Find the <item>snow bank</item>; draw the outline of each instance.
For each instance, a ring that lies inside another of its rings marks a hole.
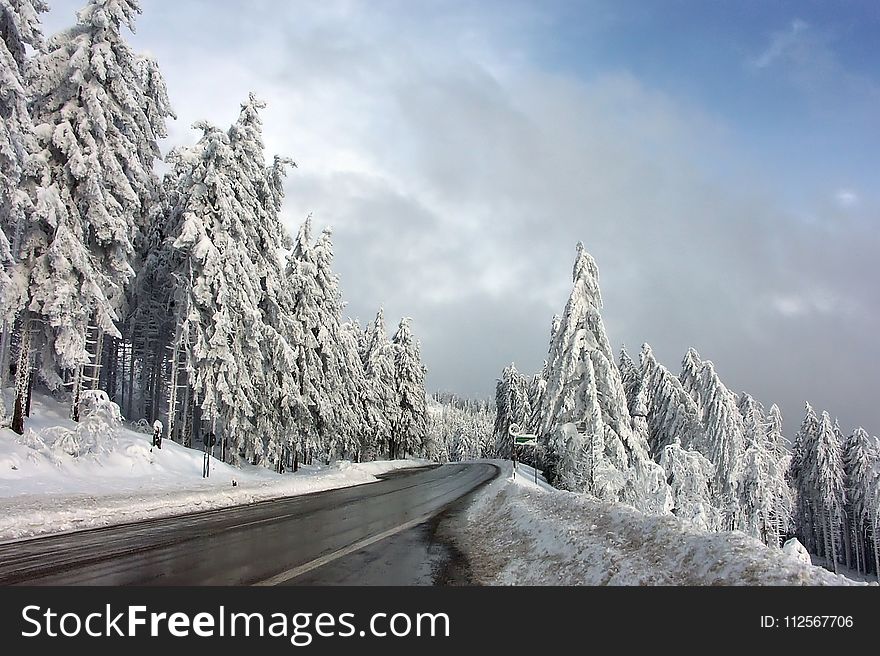
[[[505,473],[485,488],[454,527],[458,546],[469,560],[476,582],[489,585],[848,585],[854,582],[797,560],[780,550],[770,548],[740,532],[706,533],[672,516],[648,516],[622,504],[602,502],[589,497],[553,489],[540,479],[535,486],[531,470],[521,466],[514,482],[509,461],[496,461]]]
[[[257,502],[270,499],[374,482],[377,475],[394,470],[428,463],[424,461],[403,460],[363,463],[339,462],[329,466],[304,466],[299,472],[280,475],[261,467],[234,468],[212,458],[210,478],[202,479],[203,453],[163,440],[162,449],[151,449],[151,434],[125,428],[118,429],[112,441],[105,441],[104,448],[84,451],[75,457],[65,450],[66,441],[57,438],[68,436],[77,426],[67,418],[65,407],[45,397],[34,397],[32,416],[24,436],[19,436],[8,429],[0,429],[0,541],[4,541]]]
[[[809,552],[797,538],[792,538],[783,543],[782,551],[790,557],[801,563],[808,564],[812,564],[812,561]]]

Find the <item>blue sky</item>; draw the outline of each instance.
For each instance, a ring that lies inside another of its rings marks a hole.
[[[201,118],[227,126],[250,90],[266,101],[265,127],[268,150],[295,157],[300,167],[289,177],[284,215],[291,230],[310,212],[318,226],[331,225],[348,314],[367,323],[380,304],[391,318],[409,314],[421,339],[431,387],[489,396],[502,366],[514,360],[523,372],[538,371],[546,354],[550,318],[565,306],[577,240],[584,242],[599,264],[609,338],[636,351],[645,340],[673,371],[690,345],[712,360],[729,387],[781,405],[793,435],[806,399],[838,416],[845,430],[857,424],[879,434],[880,291],[875,264],[880,243],[880,8],[876,2],[682,1],[485,2],[389,1],[141,0],[143,11],[131,43],[158,59],[178,115],[165,148],[191,143],[197,136],[189,127]],[[45,22],[49,33],[68,25],[82,0],[49,0],[54,10]]]
[[[877,198],[876,154],[880,145],[880,123],[876,120],[880,90],[880,8],[876,2],[772,2],[748,0],[740,2],[630,1],[618,2],[551,2],[555,15],[534,39],[543,65],[588,79],[612,70],[626,71],[677,98],[705,109],[723,120],[735,134],[737,145],[770,175],[774,176],[794,208],[804,210],[803,190],[826,184],[850,185]]]

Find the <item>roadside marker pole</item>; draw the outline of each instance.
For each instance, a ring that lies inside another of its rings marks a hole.
[[[521,427],[517,424],[510,424],[508,432],[512,439],[511,448],[511,457],[513,464],[513,476],[515,481],[516,473],[516,445],[529,446],[535,447],[535,457],[533,466],[535,483],[537,485],[538,481],[537,476],[537,450],[538,446],[537,435],[533,434],[521,433]]]

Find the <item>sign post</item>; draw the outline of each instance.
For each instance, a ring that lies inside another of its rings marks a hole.
[[[516,474],[516,462],[515,451],[517,446],[531,446],[537,448],[538,444],[537,435],[528,433],[523,433],[521,427],[517,424],[511,424],[508,432],[512,439],[511,452],[514,468],[514,479]],[[537,474],[536,459],[533,465],[535,485],[537,485]]]

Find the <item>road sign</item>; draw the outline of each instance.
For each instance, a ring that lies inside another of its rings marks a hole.
[[[515,455],[517,446],[524,446],[539,447],[537,435],[528,433],[523,433],[521,427],[517,424],[511,424],[508,431],[513,440],[513,444],[511,448],[511,458],[513,461],[513,474],[515,479],[516,473],[516,459]],[[535,478],[535,484],[538,484],[537,471],[537,461],[533,466]]]
[[[523,433],[521,427],[517,424],[511,424],[509,428],[509,434],[513,439],[515,445],[530,446],[537,446],[537,437],[535,434]]]

